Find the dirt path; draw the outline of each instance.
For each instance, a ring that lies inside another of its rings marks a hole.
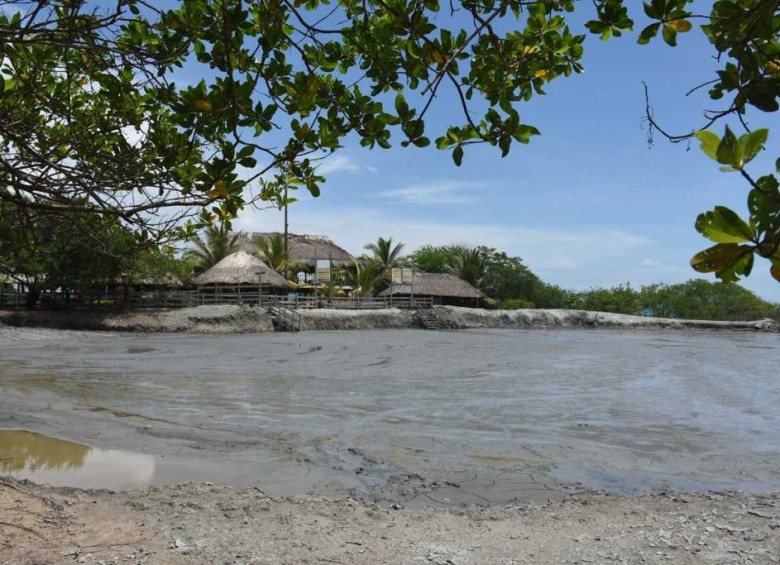
[[[686,563],[695,564],[780,563],[780,495],[723,494],[625,497],[585,494],[547,505],[453,510],[382,508],[349,500],[302,497],[270,497],[257,490],[195,483],[122,494],[48,489],[5,481],[0,482],[0,562],[7,564],[92,563],[112,564],[247,563],[432,563],[436,564],[497,563]]]

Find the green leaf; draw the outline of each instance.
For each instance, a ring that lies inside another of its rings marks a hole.
[[[742,169],[742,149],[736,137],[728,126],[726,126],[725,134],[718,146],[717,153],[717,161],[722,164],[733,166],[738,169]]]
[[[695,226],[696,230],[712,241],[719,243],[737,243],[755,240],[756,236],[755,230],[734,212],[728,208],[721,206],[716,206],[713,211],[700,214],[697,219]]]
[[[714,160],[718,161],[717,153],[720,142],[720,138],[713,132],[706,130],[700,130],[693,134],[700,142],[700,149],[708,156]]]
[[[243,147],[242,147],[240,151],[237,153],[237,159],[241,159],[252,156],[254,152],[255,148],[251,145],[247,145]]]
[[[754,254],[752,253],[745,253],[730,266],[720,271],[716,272],[716,276],[725,283],[737,282],[741,276],[749,276],[754,262]]]
[[[409,113],[409,108],[402,94],[398,93],[395,99],[395,108],[398,116],[402,118]]]
[[[747,254],[752,254],[752,248],[749,246],[739,245],[735,243],[722,243],[711,247],[694,255],[690,262],[692,268],[698,272],[704,273],[713,272],[717,273],[725,271],[732,267]]]
[[[677,32],[671,27],[664,24],[662,34],[663,39],[669,46],[676,47],[676,40]]]
[[[754,87],[746,91],[749,103],[757,108],[766,112],[772,112],[777,111],[780,107],[776,99],[774,89],[770,90],[768,88]]]
[[[462,146],[458,145],[453,151],[452,156],[454,162],[456,166],[460,166],[462,162],[464,151]]]
[[[445,149],[451,145],[451,143],[448,137],[446,136],[442,136],[438,138],[435,141],[436,148],[441,150]]]
[[[662,18],[666,14],[667,10],[667,4],[666,0],[651,0],[651,6],[654,16],[649,16],[649,12],[648,15],[649,17],[658,18]]]
[[[649,43],[650,39],[656,36],[660,27],[661,23],[657,23],[646,26],[642,31],[637,39],[637,43],[643,45]]]
[[[771,174],[760,177],[756,182],[757,186],[766,193],[775,197],[780,197],[780,184],[775,176]],[[777,198],[774,198],[775,202],[778,202]]]
[[[750,215],[750,223],[755,226],[759,233],[774,233],[780,226],[780,203],[776,200],[772,198],[764,191],[758,189],[754,189],[750,191],[748,198],[748,208]]]
[[[773,278],[779,282],[780,282],[780,268],[776,265],[772,265],[770,268],[770,273]]]
[[[667,21],[665,25],[671,28],[676,32],[681,33],[686,33],[692,29],[692,24],[688,21],[682,18],[678,18],[671,20]]]
[[[609,26],[601,21],[595,20],[591,20],[586,23],[585,26],[590,32],[596,34],[600,34],[604,32]]]
[[[739,141],[742,151],[744,164],[750,162],[759,152],[764,146],[767,140],[769,131],[767,128],[762,128],[746,134],[740,137]]]

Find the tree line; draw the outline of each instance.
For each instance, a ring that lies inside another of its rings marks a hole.
[[[488,295],[487,305],[500,309],[543,308],[578,309],[660,317],[713,320],[747,320],[769,318],[780,319],[780,305],[763,300],[752,292],[734,283],[714,282],[698,279],[676,284],[652,284],[636,289],[627,284],[609,288],[593,288],[583,291],[570,290],[545,282],[524,265],[521,259],[485,246],[471,247],[460,245],[444,246],[424,246],[407,257],[413,265],[425,272],[449,272],[457,275]]]
[[[505,309],[530,308],[554,308],[581,309],[662,317],[731,320],[773,317],[780,319],[780,307],[761,299],[737,284],[694,280],[678,284],[654,284],[635,289],[629,285],[573,291],[545,282],[523,263],[522,259],[491,247],[460,244],[438,246],[425,245],[404,256],[405,245],[390,238],[381,237],[363,246],[364,254],[354,259],[352,265],[333,269],[331,283],[321,285],[317,292],[333,295],[374,296],[390,285],[391,268],[406,267],[419,272],[452,274],[485,293],[484,307]],[[128,230],[117,222],[90,215],[39,216],[33,225],[18,229],[27,216],[14,214],[12,205],[0,207],[0,273],[9,281],[23,284],[27,290],[27,306],[33,308],[45,291],[67,295],[76,292],[82,295],[102,292],[108,285],[128,289],[134,285],[166,286],[187,286],[195,276],[241,248],[239,234],[231,231],[222,223],[211,225],[190,238],[183,252],[170,245],[140,245]],[[282,233],[259,239],[250,251],[289,281],[293,289],[297,272],[310,272],[312,267],[291,261]]]

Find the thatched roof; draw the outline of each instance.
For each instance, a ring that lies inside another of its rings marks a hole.
[[[212,284],[242,284],[257,285],[259,280],[258,272],[261,273],[262,285],[284,288],[288,287],[286,279],[271,269],[255,256],[240,250],[224,258],[209,270],[194,279],[195,284],[199,285]]]
[[[314,268],[317,259],[330,259],[333,266],[343,267],[352,265],[353,257],[345,250],[337,245],[327,236],[312,235],[288,234],[288,263],[292,265],[298,263]],[[269,238],[276,233],[258,233],[242,232],[239,236],[239,241],[242,249],[251,252],[255,252],[258,240]]]
[[[414,273],[413,284],[394,284],[381,292],[378,296],[407,295],[426,296],[463,298],[472,298],[477,299],[486,297],[483,293],[465,281],[451,274],[439,273]]]

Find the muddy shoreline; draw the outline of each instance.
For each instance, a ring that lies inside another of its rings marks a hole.
[[[85,311],[34,311],[12,310],[0,311],[0,326],[29,327],[99,331],[153,332],[175,332],[217,334],[273,332],[275,328],[271,315],[263,307],[216,305],[163,311],[105,313]],[[774,320],[738,321],[732,322],[655,318],[579,310],[557,310],[527,309],[510,311],[442,306],[437,306],[433,309],[441,329],[475,329],[486,328],[533,329],[578,328],[735,330],[774,332],[780,331],[780,324]],[[418,312],[390,308],[379,310],[300,310],[304,330],[349,330],[423,328]]]
[[[0,480],[0,563],[18,563],[344,563],[780,563],[780,493],[760,486],[778,475],[776,450],[743,455],[729,453],[729,446],[745,446],[751,441],[769,450],[775,402],[774,336],[759,333],[578,331],[610,321],[602,315],[559,318],[548,312],[545,328],[580,320],[570,331],[542,333],[482,329],[457,332],[378,331],[355,334],[312,331],[294,335],[261,332],[227,336],[106,333],[0,326],[3,395],[0,399],[0,428],[30,429],[100,447],[116,447],[161,457],[173,474],[184,459],[199,461],[195,469],[206,474],[222,463],[243,465],[232,478],[221,469],[219,484],[201,481],[117,492],[48,487]],[[580,460],[587,468],[624,469],[641,456],[647,469],[685,474],[686,465],[694,465],[703,479],[725,466],[726,478],[748,477],[753,493],[725,492],[717,487],[685,489],[663,481],[635,496],[607,494],[569,477],[556,482],[547,473],[556,462]],[[208,398],[216,414],[248,415],[245,397],[259,366],[263,423],[245,430],[242,419],[212,421],[207,410],[195,421],[191,406]],[[582,401],[582,375],[601,375],[608,361],[628,347],[632,353],[614,361],[613,375],[595,388],[615,399]],[[696,405],[687,424],[665,425],[685,411],[686,403],[669,404],[694,384],[705,388],[688,390],[699,404],[707,390],[725,413],[708,416],[710,405]],[[528,423],[499,417],[528,411],[528,421],[564,435],[547,448],[519,436]],[[653,391],[672,391],[656,374],[688,374],[686,368],[704,365],[726,348],[713,366],[680,381],[664,403],[653,399]],[[518,389],[506,387],[507,371],[522,359],[526,376]],[[750,367],[753,387],[718,388]],[[448,398],[441,396],[441,359],[447,359]],[[409,411],[415,397],[429,398],[430,404]],[[208,312],[198,311],[203,330],[213,323]],[[339,321],[317,312],[322,329]],[[666,364],[642,376],[639,370],[665,359]],[[620,417],[634,423],[637,432],[628,432]],[[519,317],[489,323],[527,323]],[[460,436],[451,435],[457,423],[465,424]],[[174,370],[155,372],[163,360]],[[367,323],[360,313],[350,323]],[[458,323],[486,323],[475,317]],[[489,391],[485,404],[473,402]],[[526,354],[537,353],[536,366]]]

